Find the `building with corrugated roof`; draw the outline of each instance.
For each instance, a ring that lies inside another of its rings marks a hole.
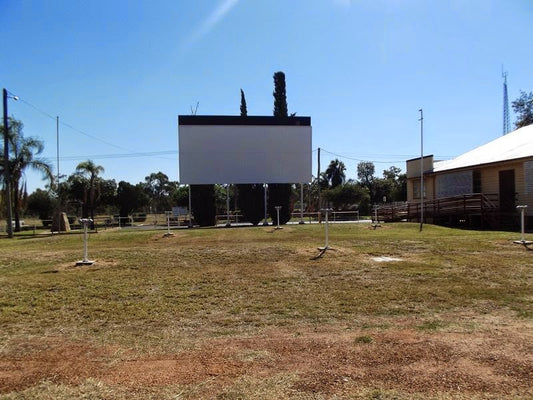
[[[408,219],[415,219],[421,212],[415,210],[424,202],[424,219],[428,222],[453,225],[462,224],[488,226],[495,228],[505,228],[517,225],[519,213],[515,206],[527,205],[526,213],[529,223],[533,222],[533,124],[509,133],[459,156],[451,160],[435,161],[432,156],[423,157],[422,164],[420,158],[407,160],[407,200],[412,209]],[[421,202],[421,163],[423,168],[424,184],[423,202]]]

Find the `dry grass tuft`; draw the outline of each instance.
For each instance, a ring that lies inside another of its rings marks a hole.
[[[330,245],[334,248],[319,259],[311,260],[323,242],[323,226],[293,226],[274,231],[270,228],[200,229],[176,231],[173,237],[164,237],[162,232],[115,230],[90,235],[89,254],[97,263],[87,267],[74,267],[81,256],[81,237],[70,235],[0,241],[0,399],[193,399],[208,398],[231,399],[316,399],[343,398],[366,399],[523,399],[533,397],[533,342],[532,253],[512,244],[516,234],[454,230],[427,225],[421,234],[415,224],[396,224],[373,230],[358,224],[339,224],[330,226]]]

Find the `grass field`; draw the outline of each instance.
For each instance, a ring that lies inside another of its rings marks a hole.
[[[321,258],[313,260],[324,240],[324,227],[319,225],[289,226],[277,231],[271,227],[176,230],[172,237],[163,237],[164,231],[105,230],[90,236],[88,257],[97,261],[92,266],[74,267],[84,254],[81,234],[0,239],[0,399],[342,399],[533,399],[533,252],[511,242],[520,237],[517,233],[464,231],[426,225],[421,234],[415,224],[400,223],[372,230],[367,224],[330,224],[330,250]]]

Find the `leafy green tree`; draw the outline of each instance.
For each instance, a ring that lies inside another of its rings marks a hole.
[[[346,178],[345,174],[346,168],[343,162],[336,159],[331,161],[325,172],[325,176],[329,185],[333,188],[343,184]]]
[[[95,207],[100,195],[100,179],[98,175],[104,171],[103,167],[95,164],[91,159],[78,164],[76,168],[76,175],[81,178],[81,182],[83,185],[84,192],[83,197],[83,217],[89,217],[94,220],[94,215]]]
[[[226,185],[214,184],[215,194],[215,207],[217,215],[227,215],[227,198],[229,194],[229,198],[230,208],[231,210],[231,204],[234,204],[234,200],[235,192],[231,186],[231,184],[229,188],[229,193],[227,189]]]
[[[52,186],[53,180],[52,168],[45,159],[38,157],[44,149],[44,145],[42,141],[32,137],[24,138],[23,131],[23,123],[13,118],[9,118],[9,130],[8,134],[9,146],[9,163],[12,193],[12,203],[14,207],[14,215],[15,227],[14,231],[20,231],[20,220],[25,198],[27,196],[25,188],[26,184],[25,179],[25,170],[32,169],[42,173]],[[2,145],[0,163],[2,167],[1,176],[3,181],[4,175],[3,166],[4,168],[4,151]],[[2,136],[5,134],[2,127]]]
[[[362,187],[367,189],[369,193],[371,202],[375,202],[376,200],[375,179],[374,175],[375,171],[375,167],[373,163],[368,161],[364,161],[357,164],[357,175],[359,182]]]
[[[171,196],[171,198],[172,204],[180,207],[184,207],[188,208],[189,194],[189,190],[188,186],[178,186],[173,192]]]
[[[80,207],[82,211],[83,216],[84,209],[83,205],[86,198],[87,191],[86,186],[86,182],[84,178],[78,174],[75,173],[68,176],[66,180],[62,181],[58,186],[58,191],[61,196],[60,200],[63,207],[63,211],[65,211],[76,216],[80,216]]]
[[[402,174],[400,168],[392,166],[388,169],[383,171],[383,175],[384,179],[388,184],[388,192],[384,194],[387,198],[387,201],[393,202],[396,201],[406,201],[407,197],[407,181],[406,174]]]
[[[401,174],[401,169],[393,166],[388,169],[383,171],[383,178],[373,178],[373,193],[374,191],[373,203],[404,201],[406,200],[407,184],[406,174]]]
[[[120,217],[127,217],[133,212],[142,210],[142,208],[148,206],[149,202],[149,198],[145,191],[144,185],[140,183],[136,185],[131,184],[125,181],[120,181],[118,185],[116,199],[117,206],[119,207],[119,213]]]
[[[359,185],[367,191],[369,195],[369,205],[382,203],[386,199],[387,202],[396,201],[405,201],[407,192],[407,183],[406,174],[401,174],[401,169],[393,166],[388,169],[383,171],[383,178],[374,177],[375,169],[373,162],[362,162],[357,165]],[[366,207],[363,202],[363,212],[367,213]]]
[[[517,119],[515,123],[516,129],[532,124],[533,124],[533,92],[527,93],[521,90],[519,99],[512,102],[512,107],[514,111],[517,115]]]
[[[97,211],[109,214],[114,214],[117,210],[116,200],[117,192],[117,182],[113,179],[106,180],[101,178],[99,184],[99,189],[100,195],[98,201],[97,207]]]
[[[318,201],[319,187],[321,194],[329,188],[327,179],[325,176],[325,172],[322,172],[319,181],[315,176],[308,188],[308,195],[307,193],[308,201],[308,208],[307,206],[309,212],[314,212],[318,211]],[[325,198],[322,194],[320,198]]]
[[[369,199],[368,191],[363,188],[357,183],[350,181],[350,182],[330,188],[324,192],[324,196],[333,207],[335,210],[347,210],[360,209],[361,204],[365,204],[368,203]]]
[[[268,201],[268,212],[273,222],[277,220],[277,213],[276,206],[281,206],[280,213],[280,224],[285,224],[290,220],[292,211],[291,197],[292,193],[292,185],[273,182],[269,184],[268,191],[269,198]],[[274,110],[273,112],[275,117],[288,117],[288,111],[286,95],[286,85],[285,74],[280,71],[274,74],[274,90],[273,94],[274,98]]]
[[[390,194],[392,190],[392,186],[394,182],[389,180],[375,177],[373,184],[373,189],[374,193],[373,202],[374,204],[388,201],[392,201]]]
[[[172,206],[171,201],[171,195],[176,190],[178,185],[176,182],[170,181],[167,175],[161,172],[151,173],[149,176],[145,177],[145,190],[150,199],[150,204],[152,211],[156,213],[170,210]]]
[[[54,211],[55,206],[55,202],[49,191],[40,189],[36,189],[36,190],[28,196],[27,206],[26,213],[37,216],[42,220],[47,220],[51,219]]]
[[[79,214],[78,212],[81,205],[83,205],[86,197],[87,192],[86,183],[84,178],[78,174],[75,173],[68,176],[66,181],[61,182],[59,185],[59,191],[64,198],[62,201],[64,200],[68,206],[67,209],[76,208],[74,213],[77,217]],[[82,216],[83,214],[83,206],[82,209]]]
[[[320,187],[320,189],[323,190],[327,190],[329,187],[329,182],[327,177],[326,172],[321,172],[320,174],[320,178],[319,182],[315,177],[314,181],[316,181],[318,187],[319,185]]]

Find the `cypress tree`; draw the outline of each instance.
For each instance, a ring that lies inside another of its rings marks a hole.
[[[262,184],[240,184],[237,185],[239,196],[239,203],[241,212],[244,220],[256,225],[264,218],[264,189]]]
[[[273,94],[274,98],[274,106],[273,115],[276,117],[288,117],[288,109],[286,95],[286,85],[285,74],[280,71],[274,74],[274,90]]]
[[[291,202],[292,184],[272,183],[269,186],[269,191],[268,212],[274,224],[277,222],[277,213],[276,206],[281,206],[280,212],[280,224],[285,224],[290,220],[292,211]],[[274,90],[273,94],[274,98],[274,106],[273,115],[276,117],[288,117],[288,111],[286,95],[286,87],[285,74],[280,71],[275,73],[273,77],[274,81]]]
[[[192,213],[197,224],[201,226],[214,226],[216,223],[216,215],[215,186],[211,184],[205,184],[203,185],[191,185],[191,193]]]
[[[242,116],[247,116],[247,106],[244,92],[241,88],[240,90],[241,94],[240,114]]]

